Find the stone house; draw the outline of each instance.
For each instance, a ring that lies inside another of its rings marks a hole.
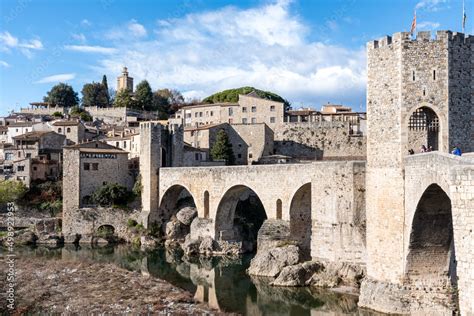
[[[13,137],[27,133],[33,131],[33,122],[29,121],[21,121],[17,122],[10,122],[7,126],[8,130],[7,135],[7,140],[8,144],[13,142]]]
[[[66,182],[63,187],[68,188],[68,192],[64,192],[62,195],[69,198],[64,202],[76,207],[91,204],[91,197],[96,190],[109,183],[116,183],[124,186],[131,190],[134,183],[134,173],[130,168],[128,157],[128,152],[100,141],[93,141],[64,147],[64,171],[69,176],[63,180]],[[74,190],[69,190],[74,187]]]
[[[185,143],[184,145],[184,149],[183,166],[187,167],[208,165],[208,151],[203,149],[197,148]]]
[[[7,143],[8,141],[8,127],[4,126],[0,126],[0,143]]]
[[[222,124],[203,126],[192,128],[186,128],[184,131],[184,141],[193,147],[205,150],[210,157],[210,151],[217,139],[217,135],[220,130],[224,130],[227,134],[232,145],[236,164],[250,164],[257,161],[263,156],[273,155],[273,132],[265,123],[253,124],[234,124],[222,123]]]
[[[81,121],[77,120],[57,120],[51,124],[51,129],[55,132],[62,135],[66,136],[67,139],[76,144],[86,139],[86,129],[84,125]]]
[[[264,123],[272,128],[277,124],[283,122],[284,114],[284,103],[269,100],[258,97],[254,92],[246,95],[239,95],[238,103],[227,103],[201,104],[184,107],[177,111],[174,117],[170,119],[170,124],[184,125],[186,127],[192,127],[204,125],[209,125],[225,123],[234,124],[255,124]]]
[[[140,143],[140,133],[132,133],[134,134],[129,134],[120,136],[107,137],[101,140],[112,146],[128,151],[130,159],[139,157]]]

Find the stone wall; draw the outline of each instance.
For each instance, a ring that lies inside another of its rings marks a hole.
[[[274,128],[274,150],[276,154],[284,155],[306,160],[337,159],[365,159],[366,155],[366,136],[354,136],[349,134],[350,128],[350,122],[307,122],[305,123],[287,123],[277,124]]]

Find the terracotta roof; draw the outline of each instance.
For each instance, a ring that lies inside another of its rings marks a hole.
[[[33,124],[33,122],[29,121],[25,121],[21,122],[11,122],[6,126],[9,127],[31,127]]]
[[[94,153],[107,153],[124,154],[128,154],[128,152],[115,147],[113,148],[79,148],[80,153],[81,152]]]
[[[51,125],[58,126],[76,126],[80,124],[80,122],[76,120],[73,120],[69,121],[56,121]]]
[[[55,133],[53,134],[61,135],[51,131],[33,131],[35,132],[30,132],[16,136],[12,137],[13,139],[18,140],[28,139],[31,140],[36,140],[45,135]]]

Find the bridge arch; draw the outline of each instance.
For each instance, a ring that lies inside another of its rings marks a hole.
[[[406,279],[412,283],[435,286],[446,285],[447,281],[453,284],[457,283],[455,256],[455,248],[453,234],[453,224],[451,200],[448,195],[438,184],[432,183],[426,189],[419,200],[412,221],[405,269]],[[430,259],[430,265],[426,265],[425,260],[429,255]]]
[[[291,200],[289,213],[290,221],[290,232],[291,236],[298,244],[304,257],[309,258],[310,254],[312,229],[311,198],[311,183],[306,183],[297,189],[293,195]]]
[[[159,209],[158,212],[154,212],[150,213],[148,222],[150,223],[157,222],[163,224],[169,221],[173,215],[175,215],[180,208],[186,206],[196,207],[195,199],[193,195],[189,189],[184,185],[179,184],[175,184],[166,189],[166,190],[160,199]]]
[[[267,213],[260,198],[253,189],[245,185],[235,185],[230,188],[224,193],[219,202],[215,217],[215,240],[227,240],[242,241],[243,251],[254,251],[256,248],[257,233],[264,221],[267,217]]]

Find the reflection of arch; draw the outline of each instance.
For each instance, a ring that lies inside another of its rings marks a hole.
[[[209,218],[209,193],[210,192],[206,191],[204,193],[204,218]]]
[[[159,214],[154,214],[154,216],[159,215],[162,223],[167,222],[179,209],[183,207],[188,206],[196,207],[194,198],[190,192],[187,188],[181,185],[174,185],[169,187],[163,195],[160,202]],[[150,223],[154,222],[158,220],[158,218],[154,217],[149,219]],[[152,216],[152,214],[149,215]]]
[[[408,149],[413,149],[416,151],[423,145],[428,146],[426,147],[432,146],[433,150],[438,150],[441,148],[440,143],[440,119],[433,109],[427,106],[422,106],[412,112],[408,120],[408,138],[407,142]]]
[[[276,203],[276,218],[278,219],[282,219],[282,203],[281,199],[278,199]]]
[[[445,281],[449,278],[452,282],[456,282],[455,251],[454,246],[451,201],[448,196],[438,184],[431,184],[424,192],[418,204],[414,215],[410,237],[406,266],[406,271],[407,279],[416,280],[423,280],[423,282],[432,282],[436,283]],[[429,256],[429,264],[425,263]]]
[[[215,228],[216,239],[221,240],[234,240],[247,241],[253,244],[256,242],[257,233],[267,216],[265,210],[261,201],[255,192],[245,185],[238,185],[228,189],[221,199],[218,206],[216,215]]]
[[[307,183],[300,187],[293,196],[290,206],[290,232],[291,236],[298,244],[304,256],[309,258],[310,254],[311,234],[312,221],[311,214],[311,183]]]
[[[98,227],[96,231],[97,236],[98,236],[105,239],[113,237],[115,233],[115,228],[111,225],[102,225]]]

